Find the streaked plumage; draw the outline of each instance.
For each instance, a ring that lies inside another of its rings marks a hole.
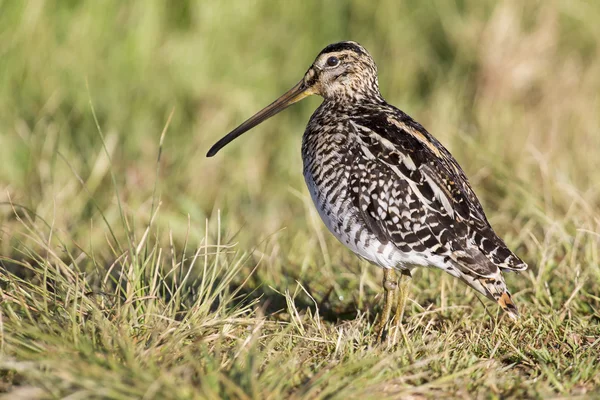
[[[312,116],[303,137],[302,152],[305,179],[312,198],[325,224],[337,239],[359,256],[382,268],[400,270],[407,274],[414,267],[437,267],[458,278],[497,303],[514,318],[518,312],[512,301],[501,272],[525,270],[527,265],[510,251],[493,230],[462,169],[448,151],[416,121],[384,100],[379,91],[376,65],[365,49],[355,42],[341,42],[326,47],[318,56],[300,83],[270,106],[243,124],[214,146],[209,155],[213,154],[234,138],[296,101],[310,94],[319,94],[325,99]]]

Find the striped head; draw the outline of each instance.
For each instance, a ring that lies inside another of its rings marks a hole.
[[[308,70],[304,78],[305,85],[311,88],[313,93],[321,96],[325,99],[343,103],[366,99],[380,99],[376,64],[366,49],[356,42],[347,41],[332,44],[323,49]]]
[[[377,68],[372,58],[364,47],[355,42],[346,41],[329,45],[321,51],[300,82],[272,103],[247,120],[216,143],[209,151],[207,156],[212,157],[222,148],[237,137],[293,104],[308,96],[315,94],[322,96],[326,100],[345,106],[364,101],[379,103],[383,102],[379,91],[377,75]]]

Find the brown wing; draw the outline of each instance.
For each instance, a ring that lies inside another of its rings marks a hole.
[[[526,264],[510,251],[501,239],[495,234],[485,216],[482,206],[472,190],[464,173],[446,149],[421,126],[399,110],[393,109],[394,113],[385,112],[365,114],[351,121],[356,135],[355,150],[362,152],[369,162],[356,164],[353,169],[353,179],[360,179],[359,189],[355,205],[359,207],[367,225],[383,239],[391,241],[402,251],[430,252],[447,258],[482,277],[497,272],[498,267],[505,270],[521,270],[526,268]]]

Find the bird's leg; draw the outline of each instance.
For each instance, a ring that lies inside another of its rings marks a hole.
[[[393,269],[384,268],[383,282],[384,292],[384,308],[379,322],[376,327],[377,335],[377,339],[381,340],[383,333],[388,322],[393,304],[395,291],[398,286],[396,274]]]
[[[399,289],[397,307],[395,313],[394,321],[395,331],[395,335],[399,333],[400,331],[406,303],[410,286],[411,275],[409,270],[402,270],[399,280]]]

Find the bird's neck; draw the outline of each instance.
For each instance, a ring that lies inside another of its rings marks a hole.
[[[324,108],[341,111],[352,111],[357,109],[372,108],[377,108],[387,104],[386,102],[378,90],[368,89],[364,90],[355,90],[351,92],[342,94],[328,98],[325,98],[323,104]]]

